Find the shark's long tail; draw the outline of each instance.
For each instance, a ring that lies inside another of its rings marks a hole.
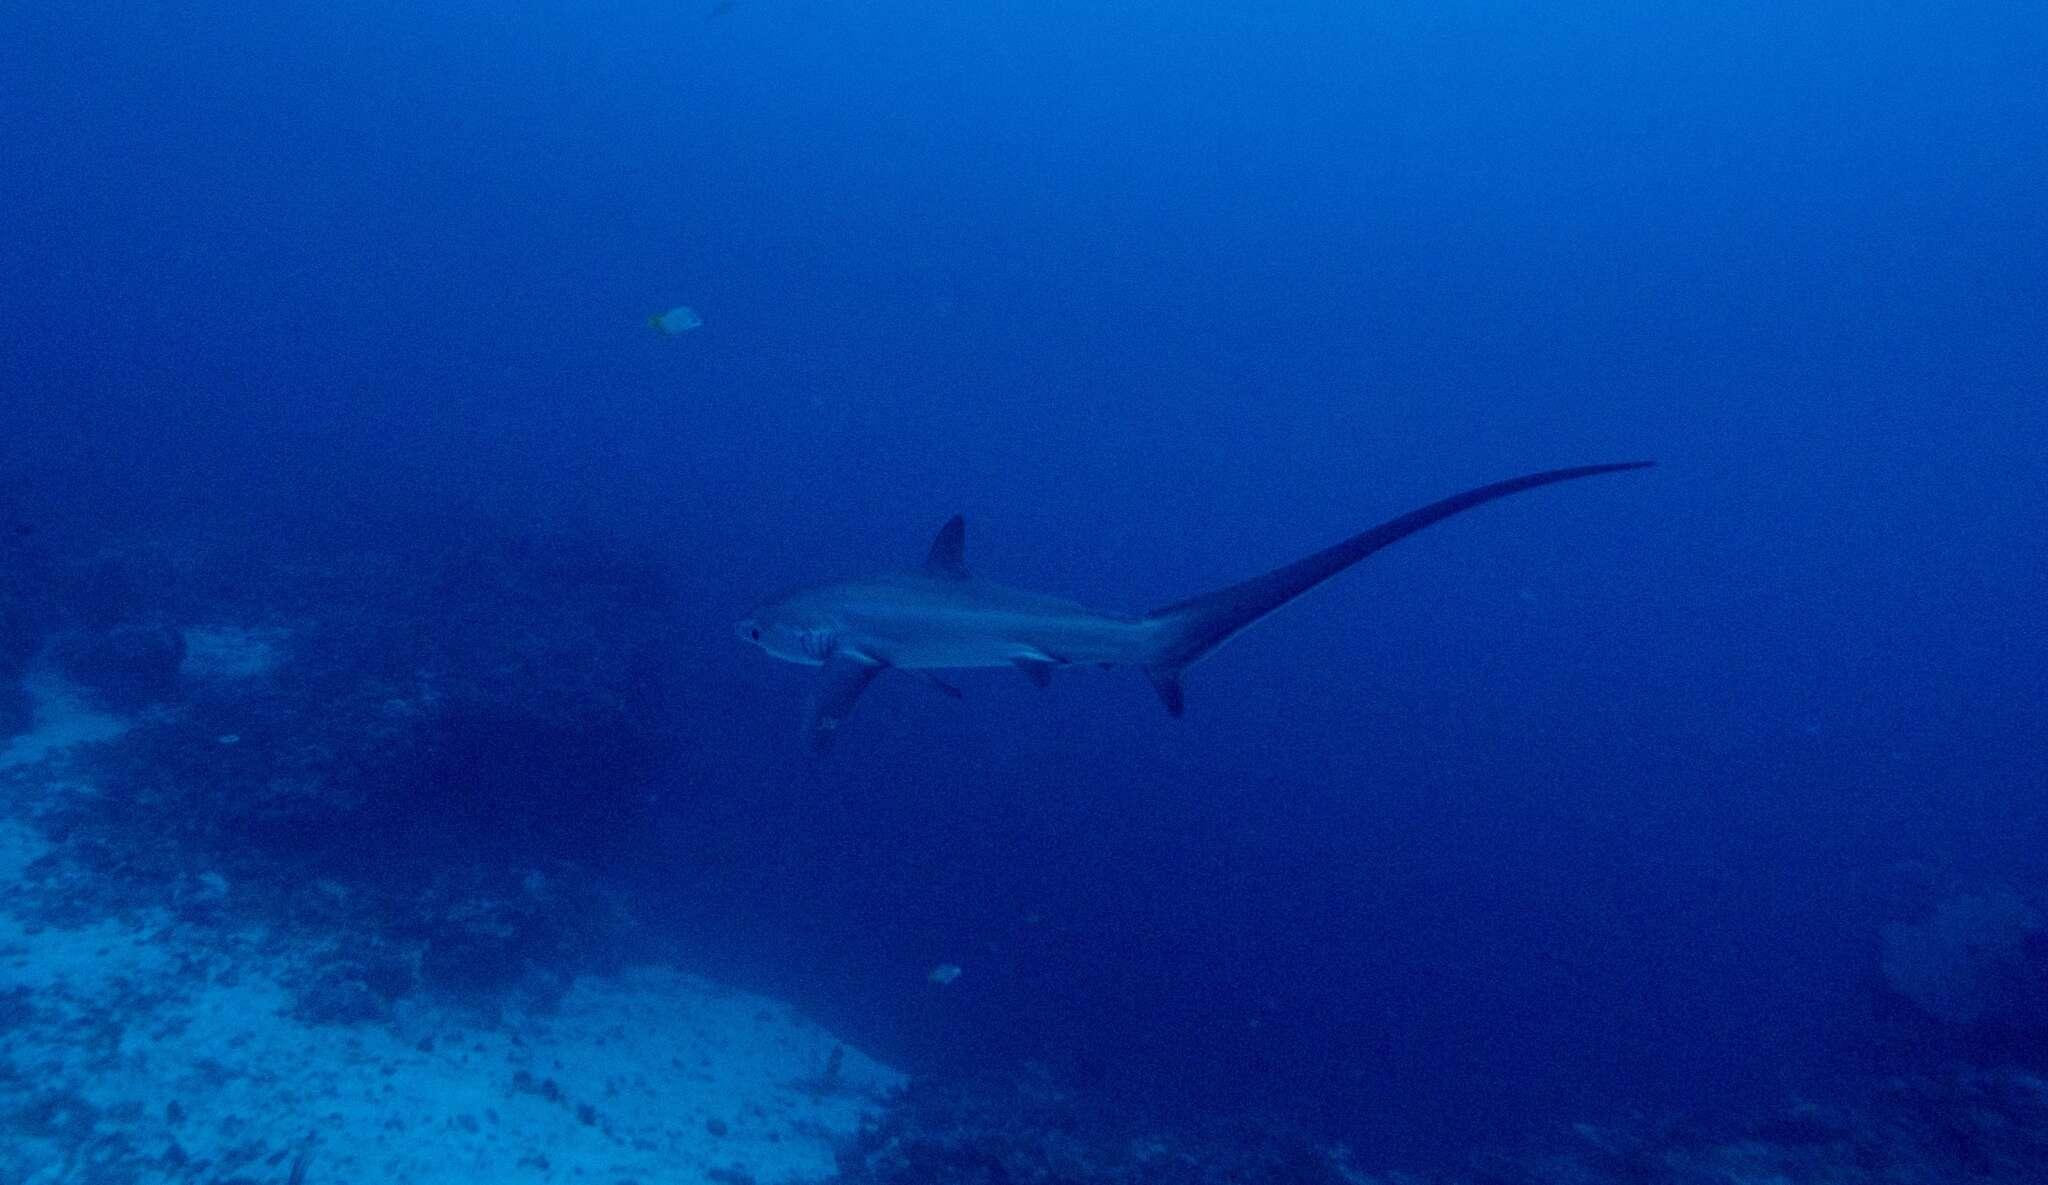
[[[1649,467],[1653,462],[1642,461],[1573,467],[1531,474],[1479,487],[1424,506],[1262,576],[1155,610],[1142,619],[1155,640],[1146,664],[1147,673],[1170,714],[1180,716],[1185,708],[1180,680],[1183,670],[1271,612],[1380,549],[1454,515],[1499,498],[1546,485],[1601,474]]]

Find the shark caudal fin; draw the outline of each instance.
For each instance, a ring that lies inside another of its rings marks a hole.
[[[1262,576],[1153,611],[1143,619],[1156,640],[1144,668],[1169,713],[1177,718],[1185,710],[1180,678],[1183,670],[1271,612],[1382,548],[1456,514],[1503,497],[1542,486],[1595,475],[1649,467],[1653,462],[1644,461],[1575,467],[1537,473],[1493,483],[1452,496],[1410,512]]]

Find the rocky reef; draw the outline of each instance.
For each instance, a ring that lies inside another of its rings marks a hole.
[[[1398,1185],[1413,1178],[1370,1176],[1353,1166],[1351,1152],[1339,1146],[1324,1146],[1279,1120],[1246,1117],[1189,1125],[1143,1122],[1104,1098],[1064,1089],[1043,1073],[1029,1073],[1006,1082],[947,1083],[927,1081],[912,1084],[879,1121],[867,1125],[839,1153],[840,1180],[847,1185],[1375,1185]]]
[[[1885,986],[1933,1022],[1988,1039],[2008,1038],[2039,1049],[2048,1038],[2048,923],[2038,902],[2014,885],[1996,884],[1951,889],[1911,915],[1891,922],[1882,930],[1882,970]]]
[[[1706,1126],[1674,1121],[1611,1127],[1580,1125],[1576,1147],[1547,1155],[1487,1157],[1458,1180],[1462,1185],[1946,1185],[1968,1181],[1977,1185],[2023,1185],[2048,1179],[2048,1081],[2014,1068],[1988,1069],[1957,1065],[1932,1072],[1895,1077],[1875,1085],[1863,1098],[1846,1102],[1795,1102],[1746,1122]]]
[[[260,561],[232,547],[98,539],[66,553],[27,536],[8,542],[19,562],[0,568],[0,732],[28,730],[37,711],[28,690],[40,678],[121,727],[121,742],[79,750],[70,760],[99,790],[47,812],[40,824],[75,866],[78,900],[118,909],[137,896],[176,903],[200,919],[228,909],[265,911],[277,925],[311,925],[348,938],[321,974],[295,982],[308,1014],[349,1020],[378,1016],[420,985],[465,994],[486,1005],[507,989],[527,1004],[559,996],[577,969],[604,967],[632,947],[627,907],[596,869],[642,835],[649,786],[678,735],[677,664],[665,651],[672,599],[663,567],[604,530],[535,531],[485,519],[404,544],[345,553],[279,551]],[[195,864],[238,888],[232,896],[194,884]]]
[[[1276,1118],[1140,1123],[1117,1102],[1062,1088],[1043,1073],[1001,1082],[919,1082],[840,1151],[841,1177],[849,1185],[1475,1185],[2033,1185],[2048,1179],[2048,909],[2022,886],[1996,883],[1943,886],[1920,880],[1871,939],[1873,1018],[1868,1056],[1891,1069],[1837,1078],[1832,1089],[1808,1097],[1758,1103],[1752,1111],[1607,1117],[1532,1136],[1527,1146],[1490,1149],[1427,1168],[1377,1163],[1372,1150],[1345,1146]]]
[[[1371,1151],[1318,1140],[1280,1121],[1246,1116],[1191,1124],[1138,1124],[1111,1103],[1061,1091],[1042,1077],[996,1085],[920,1082],[840,1149],[840,1179],[848,1185],[1960,1185],[2037,1185],[2048,1178],[2048,1080],[2017,1069],[1957,1066],[1887,1079],[1853,1102],[1794,1101],[1746,1120],[1705,1122],[1672,1117],[1608,1125],[1580,1124],[1553,1147],[1477,1154],[1460,1166],[1424,1170],[1373,1167]]]
[[[546,538],[467,536],[437,551],[329,557],[318,569],[270,576],[293,594],[247,605],[207,604],[184,627],[199,653],[184,656],[176,711],[146,722],[124,752],[135,765],[124,782],[155,781],[159,795],[204,785],[211,799],[178,812],[252,843],[289,844],[301,858],[324,847],[343,865],[371,850],[498,852],[589,857],[632,830],[647,782],[675,733],[673,666],[661,651],[669,617],[662,571],[616,542],[573,535]]]
[[[817,1180],[831,1170],[832,1146],[895,1089],[900,1076],[777,1001],[699,979],[667,965],[668,946],[641,927],[606,855],[641,841],[648,786],[680,732],[667,654],[668,589],[661,569],[606,533],[517,531],[488,521],[420,543],[349,553],[301,550],[259,563],[233,549],[97,540],[0,568],[0,657],[7,677],[0,742],[0,1182],[185,1182]]]
[[[30,662],[45,643],[58,613],[58,603],[49,573],[51,563],[32,532],[0,531],[0,740],[27,731],[32,725],[33,706],[22,680]]]

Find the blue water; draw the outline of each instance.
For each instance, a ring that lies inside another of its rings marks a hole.
[[[2026,873],[2048,840],[2043,537],[2048,428],[2047,13],[2027,4],[1036,3],[110,4],[90,0],[0,13],[0,467],[10,508],[52,539],[112,530],[308,562],[366,545],[428,549],[484,522],[599,530],[672,573],[671,728],[637,814],[563,800],[553,834],[583,836],[707,971],[788,996],[873,1052],[920,1072],[1010,1071],[1024,1061],[1167,1111],[1283,1106],[1395,1156],[1423,1156],[1631,1108],[1772,1101],[1882,1060],[1870,1000],[1885,883],[1903,866],[1989,880]],[[802,746],[807,674],[734,643],[729,624],[776,588],[913,564],[947,515],[968,515],[968,561],[994,578],[1135,611],[1257,573],[1443,494],[1529,470],[1642,456],[1658,469],[1527,494],[1430,530],[1317,591],[1190,673],[1188,718],[1172,722],[1130,672],[1063,674],[1046,694],[1007,671],[963,674],[958,703],[907,677],[878,681],[826,762]],[[645,316],[693,305],[705,327],[663,339]]]

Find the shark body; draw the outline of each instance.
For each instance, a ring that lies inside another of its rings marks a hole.
[[[1652,462],[1624,462],[1545,471],[1482,486],[1426,505],[1261,576],[1137,616],[1099,612],[1068,600],[985,581],[971,572],[964,562],[965,521],[957,515],[943,526],[920,569],[844,583],[805,588],[768,600],[737,624],[740,637],[779,659],[821,667],[806,724],[811,747],[829,751],[841,725],[869,683],[885,669],[927,673],[935,670],[1014,666],[1042,688],[1057,668],[1082,665],[1139,667],[1145,672],[1171,715],[1179,717],[1185,707],[1180,677],[1186,668],[1273,611],[1376,551],[1450,516],[1511,494],[1567,480],[1646,467]]]

